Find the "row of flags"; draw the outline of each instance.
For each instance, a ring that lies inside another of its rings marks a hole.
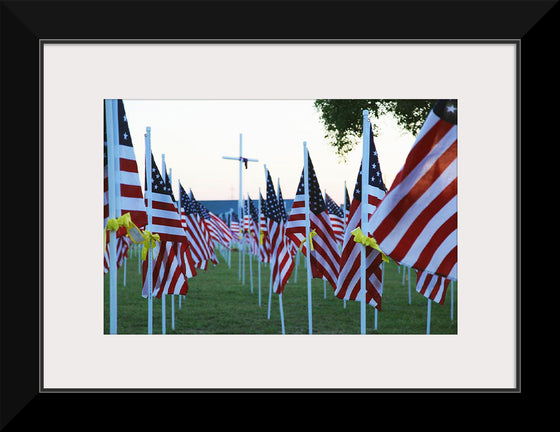
[[[230,249],[233,241],[242,241],[249,245],[249,251],[261,261],[270,264],[272,290],[281,295],[294,267],[294,256],[300,250],[309,259],[312,278],[324,278],[332,287],[336,297],[346,300],[359,300],[365,274],[365,302],[380,311],[383,291],[382,262],[389,257],[398,263],[415,269],[417,273],[417,291],[442,305],[449,282],[457,279],[457,100],[440,100],[434,105],[418,135],[402,167],[388,191],[384,184],[371,124],[364,125],[364,144],[369,143],[363,158],[369,162],[360,168],[351,200],[345,187],[345,204],[340,206],[327,194],[323,197],[310,154],[305,146],[304,166],[290,213],[286,213],[279,182],[276,192],[270,171],[265,168],[266,195],[253,202],[248,196],[242,215],[232,214],[223,218],[210,212],[179,184],[178,200],[174,196],[169,175],[164,165],[160,172],[152,154],[145,170],[152,175],[144,177],[151,193],[143,193],[125,112],[122,100],[116,100],[118,122],[112,122],[119,132],[114,166],[117,186],[116,218],[128,214],[134,225],[145,234],[148,226],[148,210],[151,217],[150,236],[158,235],[160,240],[148,245],[148,252],[154,256],[151,281],[153,295],[187,294],[188,279],[196,275],[196,269],[206,270],[208,263],[219,264],[213,245],[218,244]],[[130,243],[126,230],[120,227],[116,233],[119,266]],[[105,227],[109,218],[108,163],[106,150],[105,155]],[[143,296],[148,296],[148,259],[143,262]],[[108,263],[109,236],[106,232],[106,263]],[[105,124],[105,147],[109,128]]]
[[[266,200],[259,199],[263,211],[260,217],[262,239],[258,248],[259,259],[271,263],[274,292],[281,295],[294,265],[294,254],[300,249],[306,257],[310,253],[311,273],[313,278],[324,278],[333,287],[336,297],[346,300],[360,300],[362,269],[361,252],[363,243],[356,238],[367,238],[365,249],[366,303],[380,310],[383,291],[382,262],[390,257],[399,264],[415,269],[417,276],[417,292],[442,305],[449,282],[457,279],[457,100],[441,100],[436,103],[420,131],[401,170],[388,191],[383,181],[379,160],[375,145],[372,127],[368,120],[369,150],[365,187],[362,191],[362,167],[359,171],[351,201],[347,191],[344,205],[339,207],[329,195],[323,196],[311,158],[307,151],[307,179],[304,166],[290,213],[286,218],[278,184],[278,197],[275,191],[270,172],[266,171]],[[362,232],[362,206],[367,214],[366,232]],[[260,220],[247,210],[245,218],[254,221]],[[306,234],[306,223],[309,223],[309,239]],[[239,230],[238,225],[232,226],[232,231]],[[250,233],[247,238],[250,242],[254,235]]]
[[[151,163],[146,165],[145,190],[143,191],[123,101],[119,100],[111,100],[115,107],[116,117],[111,120],[111,128],[107,128],[107,113],[105,113],[104,144],[104,224],[106,228],[105,239],[104,270],[108,273],[110,266],[110,236],[107,230],[111,205],[109,185],[108,134],[109,129],[117,139],[113,140],[115,190],[115,218],[121,218],[127,215],[131,223],[141,234],[140,241],[146,243],[146,253],[152,256],[154,262],[149,276],[148,259],[144,259],[142,266],[142,296],[147,297],[151,294],[158,298],[164,295],[185,295],[188,290],[188,279],[196,276],[197,269],[206,270],[209,263],[217,266],[218,262],[214,246],[217,243],[229,248],[231,243],[232,233],[226,223],[207,209],[195,199],[191,189],[188,195],[179,181],[178,200],[174,197],[170,176],[164,165],[160,171],[152,153],[148,159]],[[125,226],[120,226],[116,232],[117,252],[116,268],[118,269],[126,257],[133,238]],[[157,239],[149,244],[145,237],[149,234],[153,240],[157,234]],[[148,287],[151,279],[151,293]],[[145,193],[149,187],[150,194]]]

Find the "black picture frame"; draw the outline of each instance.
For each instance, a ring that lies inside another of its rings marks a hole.
[[[531,166],[527,147],[523,148],[520,142],[544,142],[546,132],[533,110],[538,106],[541,114],[555,88],[553,58],[541,55],[556,44],[557,1],[393,1],[303,1],[295,3],[284,1],[205,1],[138,2],[122,1],[107,2],[87,1],[1,1],[0,6],[1,50],[2,178],[2,263],[0,343],[1,347],[0,427],[31,427],[35,414],[47,400],[41,388],[41,339],[42,233],[42,141],[41,48],[45,41],[108,41],[154,42],[198,39],[202,40],[320,42],[415,41],[470,41],[481,43],[509,40],[518,41],[518,92],[518,114],[517,243],[521,240],[521,199],[521,160],[525,170]],[[531,247],[517,249],[518,319],[521,313],[521,259]],[[518,357],[517,388],[511,392],[521,394],[521,324],[518,320]],[[27,250],[25,259],[13,251],[17,244]],[[523,196],[526,208],[533,209],[532,196]],[[61,216],[60,234],[64,235],[64,216]],[[55,422],[45,417],[42,428]],[[492,392],[492,389],[476,389],[475,392]],[[421,392],[437,392],[437,389],[422,389]]]

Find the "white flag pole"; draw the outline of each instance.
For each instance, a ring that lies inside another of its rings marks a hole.
[[[171,322],[172,330],[176,329],[175,328],[175,307],[174,303],[175,296],[171,294]],[[172,170],[170,167],[169,172],[169,177],[170,185],[172,185]],[[181,214],[180,207],[178,207],[179,221],[182,226],[181,219]],[[176,243],[175,245],[177,253],[178,257],[180,252],[178,244]]]
[[[115,151],[118,144],[118,111],[117,100],[113,99],[109,100],[105,100],[105,104],[107,132],[107,158],[108,180],[109,204],[109,218],[114,220],[117,216],[117,195],[116,182]],[[116,232],[111,230],[109,236],[109,274],[110,286],[109,290],[110,318],[110,334],[117,334],[117,267],[116,244]]]
[[[307,268],[307,283],[308,305],[308,320],[309,334],[313,334],[312,323],[312,297],[311,286],[312,272],[310,260],[311,256],[310,237],[309,190],[309,175],[308,158],[309,160],[307,145],[306,141],[303,142],[304,156],[304,176],[305,198],[305,219],[306,245],[305,245],[307,252],[306,256]]]
[[[161,300],[162,314],[162,334],[166,334],[166,295],[164,291],[162,294]],[[165,182],[165,177],[167,172],[166,169],[165,158],[165,154],[162,154],[162,175]]]
[[[430,334],[431,316],[431,306],[432,300],[430,299],[428,299],[427,310],[427,327],[426,334]]]
[[[361,186],[361,229],[365,236],[368,231],[367,225],[368,219],[368,197],[367,197],[369,174],[369,155],[370,151],[369,132],[369,125],[368,110],[363,110],[363,148]],[[366,334],[366,269],[366,246],[362,244],[361,247],[361,284],[360,299],[361,334]]]
[[[177,188],[178,194],[178,208],[180,221],[182,227],[182,210],[181,199],[181,195],[180,191],[181,191],[180,185],[180,181],[178,178],[178,190]],[[182,295],[179,295],[178,301],[178,305],[179,309],[182,309]]]
[[[151,232],[152,228],[152,196],[151,175],[152,171],[151,156],[151,127],[146,127],[145,142],[145,154],[146,188],[145,192],[147,203],[146,209],[148,218],[148,223],[146,229]],[[152,282],[153,282],[152,275],[153,271],[152,252],[151,247],[148,247],[147,255],[148,263],[148,267],[146,276],[148,289],[148,334],[153,334],[153,304],[152,289],[153,291]]]
[[[261,254],[260,253],[263,246],[261,243],[261,232],[260,234],[261,226],[261,215],[262,211],[261,204],[261,190],[259,186],[259,193],[258,216],[258,246],[259,254],[257,258],[258,270],[258,302],[259,308],[261,305],[261,263],[260,258]]]
[[[408,292],[409,304],[411,304],[411,268],[409,265],[408,270]]]
[[[253,292],[253,284],[252,259],[252,255],[250,247],[250,241],[252,240],[249,240],[249,252],[248,254],[249,264],[250,290],[252,294]],[[249,239],[251,238],[250,233],[251,229],[249,225],[248,230],[249,228]],[[248,194],[248,198],[249,200],[249,196]],[[249,210],[249,214],[250,216],[250,212]]]
[[[454,282],[452,279],[450,283],[451,287],[451,291],[450,304],[451,305],[450,312],[450,319],[453,320],[454,296]]]
[[[346,235],[346,230],[347,226],[346,221],[346,217],[347,199],[346,192],[347,188],[346,183],[346,179],[344,182],[344,209],[343,216],[344,238]],[[343,303],[345,309],[346,307],[346,299],[343,299]]]

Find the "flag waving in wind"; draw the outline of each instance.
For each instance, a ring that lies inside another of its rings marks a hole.
[[[306,195],[304,174],[305,168],[302,173],[296,194],[288,220],[286,230],[286,234],[297,246],[301,247],[305,257],[309,251],[313,278],[325,278],[336,290],[339,270],[339,262],[340,258],[334,232],[332,228],[327,207],[323,199],[310,156],[308,160],[309,181],[309,201],[310,239],[306,240]]]
[[[386,189],[383,181],[377,153],[374,142],[373,132],[370,125],[370,138],[369,165],[367,174],[367,190],[362,191],[362,172],[361,168],[358,175],[350,208],[341,257],[341,265],[337,288],[334,294],[339,298],[347,300],[360,300],[359,295],[361,288],[361,260],[360,256],[362,245],[354,241],[352,231],[357,228],[361,228],[361,210],[363,205],[367,205],[367,213],[370,218],[385,195]],[[370,246],[366,246],[366,303],[381,310],[382,285],[382,256],[380,252]]]
[[[281,294],[286,283],[292,271],[294,264],[292,258],[288,241],[285,235],[284,223],[270,173],[267,169],[266,173],[267,177],[266,181],[267,187],[267,204],[263,212],[266,219],[267,229],[267,235],[270,241],[270,261],[272,281],[272,286],[275,293]]]
[[[372,234],[383,251],[397,261],[407,266],[453,280],[457,280],[457,100],[438,100],[428,115],[402,168],[397,175],[389,191],[373,216],[371,222]]]

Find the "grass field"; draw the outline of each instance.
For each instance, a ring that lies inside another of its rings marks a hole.
[[[259,304],[258,263],[256,259],[252,259],[253,287],[251,292],[248,254],[245,260],[245,284],[239,278],[239,254],[235,249],[231,255],[231,269],[222,255],[217,255],[221,263],[204,271],[198,270],[197,276],[188,280],[189,290],[179,303],[179,296],[165,296],[166,334],[281,334],[281,321],[278,295],[272,293],[270,319],[267,318],[269,291],[269,268],[261,264],[261,291]],[[377,315],[377,330],[375,324],[374,308],[366,306],[366,334],[426,334],[427,316],[427,299],[415,291],[415,274],[411,272],[412,277],[409,302],[408,273],[399,273],[397,264],[392,261],[385,265],[382,309]],[[312,316],[313,334],[360,334],[360,303],[353,301],[344,301],[335,297],[332,289],[327,282],[325,295],[323,280],[312,278]],[[127,263],[126,286],[123,286],[124,266],[118,270],[117,305],[117,334],[148,334],[148,301],[141,296],[141,275],[138,269],[137,251],[129,251],[130,258]],[[308,306],[305,261],[301,255],[295,283],[295,271],[284,289],[283,302],[285,334],[308,334]],[[431,311],[430,334],[457,334],[457,283],[454,289],[453,313],[451,316],[451,286],[448,290],[444,306],[432,302]],[[162,334],[162,299],[153,298],[153,334]],[[104,333],[109,335],[109,273],[104,276]],[[175,312],[173,323],[172,306]]]

